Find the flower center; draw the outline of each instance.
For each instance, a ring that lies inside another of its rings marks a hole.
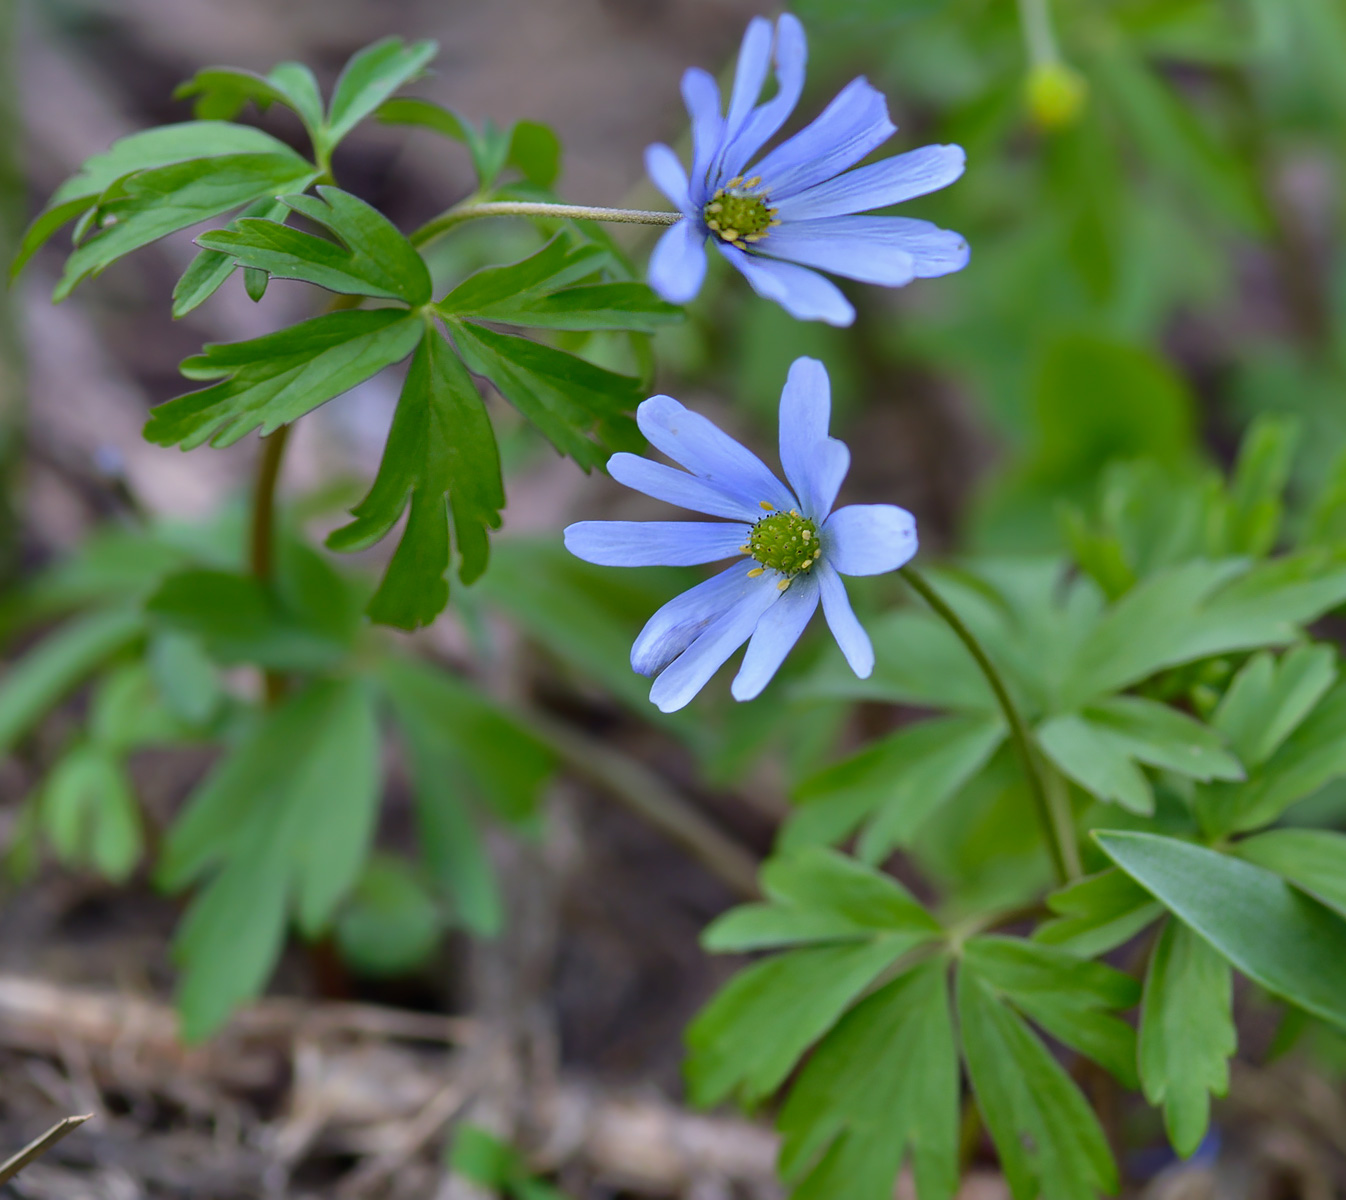
[[[789,512],[774,511],[754,524],[745,549],[762,567],[749,574],[757,574],[767,569],[774,569],[789,578],[802,571],[808,571],[821,556],[822,551],[817,529],[813,520],[803,517],[797,509]]]
[[[755,176],[745,182],[741,175],[716,191],[704,207],[703,216],[706,226],[723,240],[741,249],[747,249],[747,244],[759,241],[766,236],[770,228],[780,223],[776,216],[776,208],[768,206],[766,197],[756,190],[761,182],[760,176]]]

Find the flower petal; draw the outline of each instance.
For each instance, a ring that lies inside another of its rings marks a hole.
[[[700,209],[708,198],[707,177],[711,165],[722,146],[724,127],[719,87],[715,79],[703,69],[694,67],[684,72],[681,85],[682,95],[690,118],[693,149],[693,164],[689,194],[693,206]]]
[[[739,497],[755,511],[754,521],[765,515],[758,502],[766,502],[786,511],[796,506],[797,500],[760,459],[706,418],[688,409],[672,397],[657,394],[643,402],[637,409],[637,420],[640,430],[652,445],[685,468],[728,494]]]
[[[625,452],[619,452],[609,459],[607,469],[612,478],[624,485],[651,497],[694,511],[737,521],[755,522],[761,518],[763,511],[755,502],[690,473]]]
[[[843,581],[825,558],[813,568],[819,584],[824,614],[835,639],[852,669],[860,679],[868,678],[873,671],[874,654],[870,638],[853,613]]]
[[[650,676],[659,672],[680,655],[715,621],[748,595],[756,593],[763,575],[751,580],[747,573],[757,565],[751,559],[735,564],[668,601],[653,614],[635,640],[631,653],[631,666],[639,674]]]
[[[729,174],[736,174],[782,126],[797,104],[803,89],[807,59],[807,42],[802,24],[793,14],[782,14],[777,22],[773,57],[777,82],[777,93],[768,101],[752,110],[726,150],[725,162],[734,164]]]
[[[803,514],[821,523],[830,511],[850,463],[850,453],[844,443],[828,435],[830,416],[830,383],[825,366],[815,358],[801,357],[792,362],[781,397],[779,419],[780,457],[787,479],[799,499]]]
[[[737,169],[729,166],[726,151],[740,132],[757,102],[766,80],[772,43],[772,25],[765,17],[754,17],[749,23],[741,45],[724,126],[721,154],[716,165],[719,172],[725,175],[737,174]]]
[[[787,196],[773,194],[772,201],[782,222],[853,214],[892,205],[935,191],[952,183],[963,173],[966,155],[958,145],[930,145],[889,158],[834,177],[819,177],[808,190],[795,189]]]
[[[897,130],[888,117],[886,99],[863,76],[849,83],[811,124],[775,148],[753,167],[753,174],[761,174],[772,204],[779,207],[782,200],[817,185],[850,167],[890,137]]]
[[[686,216],[694,215],[690,202],[688,179],[683,167],[675,152],[667,145],[656,143],[647,147],[644,155],[647,172],[651,180],[676,208]]]
[[[840,574],[861,576],[886,573],[901,567],[915,555],[918,545],[916,521],[910,512],[893,504],[848,505],[833,513],[821,530],[825,561]]]
[[[916,275],[916,261],[901,240],[901,230],[894,230],[887,237],[883,228],[848,229],[839,225],[845,221],[893,222],[899,218],[850,218],[786,223],[771,232],[755,249],[759,253],[805,265],[864,282],[892,287],[908,284]]]
[[[734,605],[709,624],[688,648],[659,674],[651,688],[650,699],[662,712],[672,712],[684,707],[701,689],[727,660],[752,634],[764,614],[783,596],[772,577],[765,575],[749,580],[742,596]]]
[[[800,320],[821,320],[836,326],[849,326],[855,319],[854,309],[839,288],[810,269],[791,263],[748,254],[717,240],[716,247],[744,276],[757,294],[778,303],[791,315]]]
[[[704,279],[706,268],[706,253],[704,245],[704,235],[694,221],[685,218],[672,226],[663,233],[650,257],[648,272],[648,283],[665,301],[678,304],[687,303],[696,296]]]
[[[576,557],[598,565],[627,567],[648,566],[685,566],[714,562],[740,554],[751,532],[751,525],[740,523],[603,521],[575,522],[564,529],[565,547]]]
[[[777,602],[759,620],[753,633],[741,667],[731,686],[731,693],[737,701],[748,701],[758,696],[771,680],[790,651],[797,642],[818,607],[819,599],[819,581],[811,573],[797,575]]]

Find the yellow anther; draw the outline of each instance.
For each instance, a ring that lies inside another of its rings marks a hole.
[[[744,187],[755,188],[761,183],[761,175],[755,175],[745,181]]]
[[[732,228],[726,228],[719,231],[722,238],[733,243],[739,236],[738,231]]]
[[[762,240],[765,234],[758,233],[745,235],[742,241],[750,243],[754,243]]]
[[[758,506],[767,511],[774,511],[776,507],[772,503],[765,501],[761,501]]]
[[[731,239],[729,243],[741,250],[747,251],[747,244],[741,239],[736,239],[738,240]]]
[[[722,205],[717,201],[713,201],[706,206],[706,212],[717,213],[722,210]]]
[[[759,567],[751,570],[747,573],[747,578],[755,578],[760,576],[765,573],[765,567]]]
[[[777,586],[779,591],[783,592],[785,590],[790,586],[790,579],[782,579]]]
[[[707,227],[713,231],[719,232],[720,228],[718,221],[712,219],[707,221]]]
[[[790,515],[797,518],[801,515],[798,509],[790,509]]]
[[[807,542],[811,539],[812,535],[808,529],[804,529],[802,532],[802,537],[805,542]]]
[[[742,185],[743,181],[742,175],[738,175],[731,179],[726,185],[727,188],[733,188]]]
[[[739,551],[743,553],[751,553],[751,547],[745,544],[739,547]]]
[[[775,227],[781,225],[782,221],[778,218],[773,218],[768,221],[768,227]]]

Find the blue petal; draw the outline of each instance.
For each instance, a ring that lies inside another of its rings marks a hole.
[[[811,124],[774,149],[752,168],[754,174],[761,174],[771,203],[780,207],[781,200],[829,179],[857,162],[891,136],[896,128],[888,118],[886,100],[861,76],[849,83]]]
[[[762,518],[762,510],[756,503],[697,476],[626,452],[619,452],[609,459],[607,468],[611,477],[620,483],[644,494],[694,511],[738,521],[754,522]]]
[[[598,565],[627,567],[697,565],[717,561],[740,554],[751,532],[751,525],[738,523],[597,521],[573,523],[564,530],[565,547],[576,557]]]
[[[752,634],[761,618],[782,596],[773,577],[764,575],[746,581],[743,593],[735,604],[707,626],[685,651],[659,674],[651,688],[650,699],[662,712],[672,712],[684,707],[701,689],[724,663]]]
[[[785,196],[771,195],[781,221],[805,220],[858,213],[897,204],[942,188],[955,181],[964,172],[965,152],[957,145],[931,145],[883,160],[833,178],[820,177],[817,186]]]
[[[736,174],[781,127],[794,109],[802,93],[807,59],[807,43],[802,24],[792,14],[784,14],[778,19],[774,51],[775,71],[778,83],[776,94],[768,101],[753,110],[726,150],[725,162],[736,164],[729,173]]]
[[[830,511],[850,463],[850,453],[844,443],[828,435],[830,416],[830,382],[824,365],[816,359],[801,357],[792,362],[781,397],[779,419],[780,457],[787,479],[798,497],[805,515],[821,523]]]
[[[758,100],[766,80],[772,42],[772,25],[765,17],[755,17],[750,21],[741,45],[723,135],[722,152],[716,163],[716,172],[725,176],[737,174],[740,164],[731,165],[725,152],[741,131]]]
[[[653,614],[634,642],[631,653],[631,666],[636,673],[648,676],[658,673],[687,649],[707,627],[750,594],[756,594],[761,576],[751,580],[747,574],[757,566],[751,559],[734,564],[718,574],[668,601]]]
[[[699,210],[708,198],[707,179],[710,168],[723,145],[724,121],[718,84],[708,72],[694,67],[683,73],[681,89],[690,120],[693,148],[693,165],[690,188],[690,201]]]
[[[795,264],[748,254],[717,240],[716,247],[744,276],[757,294],[778,303],[791,315],[800,320],[821,320],[836,326],[849,326],[855,319],[854,309],[839,288],[811,270]]]
[[[764,514],[759,502],[765,502],[787,511],[796,506],[797,500],[761,460],[703,416],[689,410],[671,396],[657,395],[643,402],[637,409],[637,420],[640,430],[652,445],[698,477],[714,485],[726,494],[738,497],[756,513],[752,520],[760,519]]]
[[[645,149],[645,165],[650,178],[676,208],[685,215],[693,216],[689,195],[688,179],[679,159],[673,150],[666,145],[655,143]]]
[[[648,268],[648,283],[664,300],[678,304],[687,303],[696,296],[704,279],[706,268],[705,236],[695,221],[683,218],[664,232],[651,255]]]
[[[771,680],[790,651],[794,647],[817,608],[819,601],[819,583],[811,574],[797,575],[778,601],[760,618],[753,633],[741,667],[731,686],[731,693],[737,701],[748,701],[758,696]]]
[[[758,253],[798,263],[864,282],[892,287],[906,285],[916,276],[916,262],[904,243],[901,228],[893,229],[886,224],[900,218],[852,218],[798,222],[788,222],[773,230],[754,250]],[[845,227],[842,222],[871,222],[865,227]]]
[[[874,655],[871,641],[852,610],[843,581],[825,558],[811,570],[818,577],[824,614],[835,639],[852,669],[859,678],[868,678],[873,671]]]
[[[841,574],[861,576],[886,573],[901,567],[916,554],[918,543],[915,517],[909,512],[893,504],[848,505],[833,513],[821,530],[825,562]]]

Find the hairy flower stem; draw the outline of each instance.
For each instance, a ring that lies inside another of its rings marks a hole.
[[[521,201],[491,201],[481,202],[470,200],[445,211],[409,235],[411,242],[418,247],[428,244],[463,222],[477,218],[499,216],[529,216],[664,226],[671,225],[682,219],[682,213]]]
[[[274,572],[275,497],[277,481],[291,425],[281,425],[272,435],[263,439],[253,494],[249,554],[252,573],[264,586],[269,584]],[[284,675],[272,670],[265,670],[263,674],[267,704],[274,704],[283,696],[285,689]]]
[[[1058,880],[1064,883],[1079,876],[1082,871],[1065,789],[1050,786],[1042,763],[1025,724],[1000,675],[971,631],[921,574],[910,565],[899,570],[908,584],[950,628],[971,654],[986,678],[1006,719],[1025,774]]]

